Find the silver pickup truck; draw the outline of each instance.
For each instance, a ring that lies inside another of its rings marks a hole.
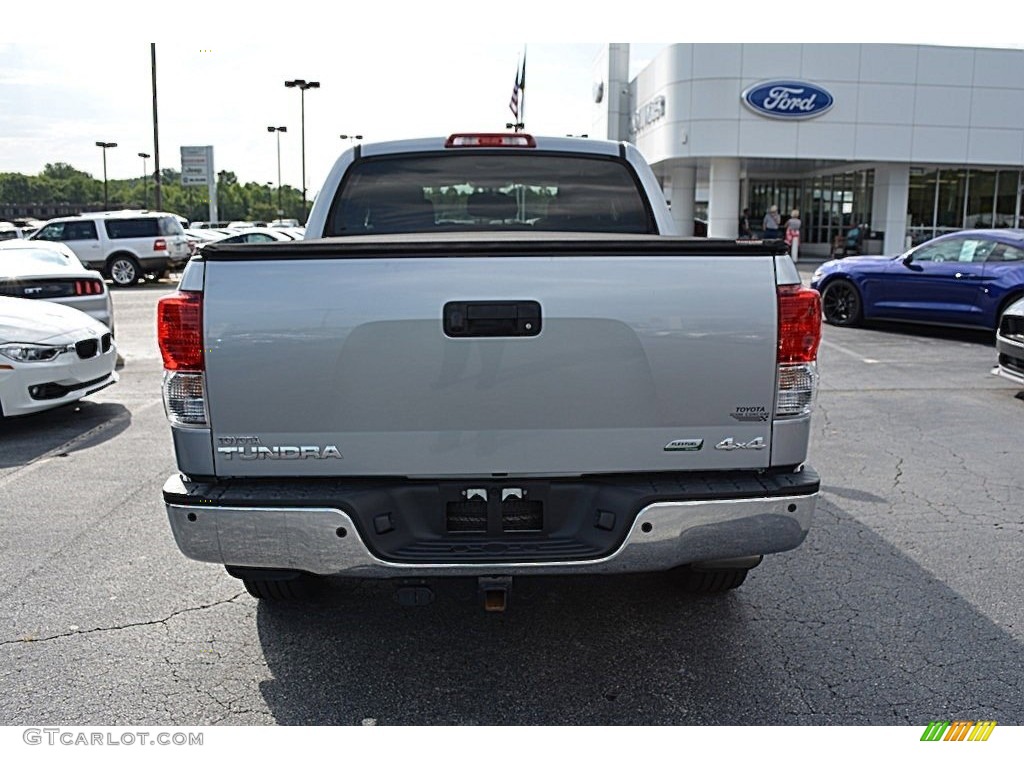
[[[487,609],[503,610],[515,575],[667,571],[687,591],[710,593],[736,588],[765,555],[797,547],[807,535],[819,487],[819,476],[805,464],[817,377],[821,300],[802,283],[782,244],[673,237],[669,212],[652,172],[632,145],[590,140],[461,134],[449,138],[357,146],[338,159],[313,207],[305,242],[210,246],[187,266],[177,292],[159,302],[158,333],[166,372],[163,391],[179,469],[162,493],[177,545],[188,558],[224,564],[259,599],[298,599],[318,575],[377,578],[475,576]]]

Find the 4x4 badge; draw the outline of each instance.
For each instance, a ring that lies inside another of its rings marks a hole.
[[[672,441],[665,446],[664,451],[700,451],[703,446],[703,439],[678,439]]]
[[[746,442],[737,441],[732,438],[728,438],[722,441],[715,446],[715,450],[722,450],[729,451],[743,449],[761,450],[768,447],[763,437],[758,437]]]

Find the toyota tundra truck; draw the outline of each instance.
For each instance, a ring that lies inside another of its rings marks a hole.
[[[764,556],[798,547],[809,531],[820,479],[806,463],[821,324],[820,296],[804,286],[782,243],[674,237],[671,215],[652,170],[630,143],[512,134],[475,134],[355,146],[338,158],[313,206],[304,242],[209,246],[186,267],[177,291],[158,303],[158,336],[165,369],[163,392],[178,468],[162,491],[176,545],[190,559],[223,564],[257,599],[298,600],[318,577],[397,578],[474,577],[488,609],[503,610],[514,576],[665,571],[687,592],[718,593],[737,587]]]

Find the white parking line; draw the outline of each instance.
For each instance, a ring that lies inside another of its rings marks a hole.
[[[876,359],[863,357],[862,355],[852,350],[830,341],[822,340],[820,345],[833,349],[841,353],[859,360],[864,363],[871,364],[877,364],[882,362]]]

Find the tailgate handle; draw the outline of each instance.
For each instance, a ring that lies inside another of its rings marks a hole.
[[[524,337],[537,336],[541,329],[541,306],[537,301],[462,301],[445,303],[443,310],[443,325],[445,334],[453,338],[476,337]]]

